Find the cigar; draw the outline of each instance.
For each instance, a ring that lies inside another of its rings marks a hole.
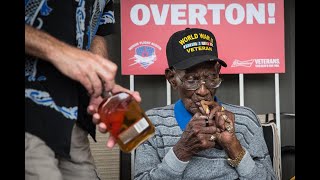
[[[209,101],[201,100],[200,102],[202,107],[207,115],[210,113],[210,107],[209,106],[213,105],[213,101]]]

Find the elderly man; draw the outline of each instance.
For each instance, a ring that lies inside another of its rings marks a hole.
[[[200,179],[276,179],[272,166],[271,161],[260,124],[255,113],[249,108],[220,102],[215,95],[222,81],[220,74],[220,66],[227,67],[226,63],[218,57],[216,40],[213,34],[207,30],[194,28],[187,28],[172,35],[167,44],[166,51],[169,68],[165,69],[165,76],[173,88],[178,92],[180,99],[174,104],[168,106],[152,109],[146,112],[156,127],[155,135],[136,149],[135,168],[135,180],[142,179],[189,179],[193,180]]]

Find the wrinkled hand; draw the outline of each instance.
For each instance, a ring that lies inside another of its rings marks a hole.
[[[117,65],[109,60],[104,58],[101,56],[96,54],[76,48],[68,46],[61,50],[62,52],[60,56],[55,58],[52,62],[54,66],[58,69],[65,75],[76,81],[80,82],[86,89],[91,96],[96,97],[100,96],[104,88],[107,92],[108,91],[114,88],[115,83],[114,79],[116,74],[117,69]]]
[[[88,108],[87,109],[88,113],[92,115],[93,119],[92,120],[94,123],[98,125],[98,130],[102,133],[106,133],[107,131],[107,126],[103,123],[100,120],[100,116],[97,111],[98,109],[99,104],[101,103],[103,99],[101,96],[97,97],[91,96],[91,97]],[[111,91],[114,94],[121,92],[126,92],[134,97],[137,102],[141,102],[141,98],[139,92],[135,91],[131,91],[122,87],[122,86],[116,84]],[[115,145],[115,141],[114,137],[110,135],[109,140],[108,138],[107,146],[111,148]]]
[[[212,120],[214,121],[213,124],[217,129],[215,134],[214,135],[216,138],[217,145],[216,143],[215,147],[219,149],[223,148],[225,150],[229,157],[233,159],[242,151],[242,147],[239,140],[237,138],[235,134],[235,117],[233,113],[227,110],[226,110],[216,102],[213,102],[213,103],[209,105],[214,105],[209,114],[205,112],[205,110],[200,106],[199,108],[201,113],[207,116],[208,116],[209,121]]]
[[[221,143],[222,147],[224,144],[229,143],[233,140],[233,136],[235,136],[234,131],[235,131],[234,122],[234,114],[231,112],[223,108],[217,103],[215,103],[213,108],[208,116],[209,118],[209,120],[213,120],[214,121],[213,125],[217,127],[217,135],[218,135],[217,139],[220,145]]]
[[[221,131],[219,136],[218,137],[218,142],[223,146],[232,143],[235,137],[234,115],[232,112],[225,110],[224,111],[220,111],[215,113],[215,118],[214,116],[215,123],[217,128]]]
[[[229,157],[234,158],[241,152],[242,148],[240,142],[237,138],[235,134],[235,117],[233,113],[225,109],[218,105],[216,105],[212,110],[210,113],[209,118],[214,120],[214,123],[217,129],[216,137],[217,137],[216,141],[225,150]]]
[[[204,116],[199,113],[196,113],[192,118],[187,125],[186,129],[183,133],[181,138],[173,148],[173,150],[178,158],[183,161],[187,161],[191,159],[192,156],[200,151],[207,149],[212,148],[216,145],[214,141],[210,141],[210,137],[214,134],[216,133],[217,129],[214,125],[213,127],[214,120],[209,120],[209,125],[210,126],[206,127],[206,122],[207,116]]]

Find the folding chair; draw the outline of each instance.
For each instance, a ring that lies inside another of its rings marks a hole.
[[[268,149],[275,173],[279,180],[281,180],[282,176],[281,156],[280,138],[279,135],[277,127],[275,123],[274,117],[275,117],[273,113],[258,115],[258,116],[261,123],[263,130],[264,136],[266,143]]]

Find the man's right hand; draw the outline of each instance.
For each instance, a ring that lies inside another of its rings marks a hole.
[[[86,89],[91,96],[96,97],[100,96],[103,90],[110,91],[115,86],[115,81],[114,81],[117,69],[117,65],[109,60],[104,58],[100,55],[94,54],[88,51],[81,50],[77,48],[71,47],[67,47],[67,49],[62,52],[60,56],[51,61],[55,66],[58,69],[64,74],[69,77],[81,83]]]
[[[200,151],[207,149],[212,148],[216,145],[214,140],[210,140],[211,136],[215,134],[217,132],[217,128],[212,124],[214,124],[213,119],[209,120],[209,125],[210,126],[206,127],[206,119],[209,117],[201,115],[200,113],[196,113],[192,118],[187,125],[186,129],[183,133],[181,138],[173,148],[173,150],[177,157],[178,158],[182,161],[189,161],[193,155],[199,152]]]

